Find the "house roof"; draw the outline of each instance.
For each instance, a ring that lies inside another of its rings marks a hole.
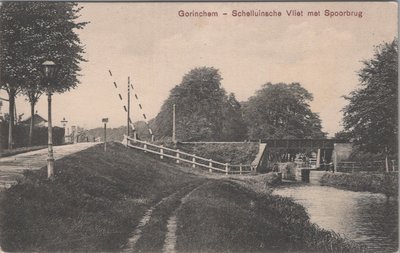
[[[45,122],[46,124],[47,120],[42,117],[38,114],[35,114],[33,118],[34,124],[35,125],[39,124],[40,123]],[[29,118],[27,118],[26,120],[19,122],[22,124],[30,124],[31,118],[30,116]]]

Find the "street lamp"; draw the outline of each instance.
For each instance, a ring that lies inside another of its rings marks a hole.
[[[47,83],[48,83],[47,93],[48,97],[48,155],[47,164],[48,178],[51,179],[54,177],[54,166],[53,145],[52,125],[51,110],[51,98],[52,94],[51,89],[51,82],[54,81],[56,75],[57,69],[57,65],[52,61],[45,61],[42,65],[43,69],[43,73]]]

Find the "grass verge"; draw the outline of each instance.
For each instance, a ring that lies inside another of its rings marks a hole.
[[[388,197],[392,197],[392,196],[397,198],[398,194],[398,172],[380,173],[363,173],[359,172],[350,174],[344,173],[338,174],[328,173],[324,174],[320,181],[321,185],[335,187],[355,191],[367,191],[377,193],[383,193]]]
[[[107,150],[105,154],[101,144],[56,161],[55,181],[46,180],[46,172],[44,168],[37,171],[26,171],[24,179],[14,186],[4,192],[1,202],[1,243],[3,250],[8,251],[40,252],[45,251],[119,251],[143,215],[146,209],[163,198],[177,191],[182,187],[198,180],[197,177],[178,170],[173,166],[131,150],[127,149],[120,144],[114,143],[107,145]]]
[[[234,182],[225,180],[217,180],[201,187],[191,195],[178,214],[177,249],[182,252],[285,252],[364,252],[363,247],[352,241],[344,239],[334,232],[323,230],[311,222],[304,208],[287,198],[271,195],[267,193],[259,194]]]

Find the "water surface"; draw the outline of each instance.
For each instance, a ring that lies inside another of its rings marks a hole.
[[[370,249],[375,252],[397,252],[398,246],[398,203],[394,200],[387,201],[386,197],[382,194],[371,193],[367,192],[356,192],[338,189],[331,187],[319,186],[315,177],[315,171],[309,185],[293,186],[275,189],[274,193],[286,197],[291,197],[298,203],[305,207],[309,215],[312,222],[318,224],[321,228],[332,230],[343,235],[348,238],[365,244]]]

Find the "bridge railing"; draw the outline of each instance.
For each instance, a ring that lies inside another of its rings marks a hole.
[[[227,174],[246,174],[255,171],[255,167],[251,165],[242,165],[244,164],[235,165],[216,161],[185,152],[178,149],[174,149],[155,144],[145,141],[135,139],[125,136],[123,142],[126,146],[132,148],[144,151],[150,153],[154,154],[159,155],[160,159],[168,158],[173,159],[178,163],[184,162],[191,164],[192,168],[200,167],[205,168],[209,170],[209,172],[218,172]]]

